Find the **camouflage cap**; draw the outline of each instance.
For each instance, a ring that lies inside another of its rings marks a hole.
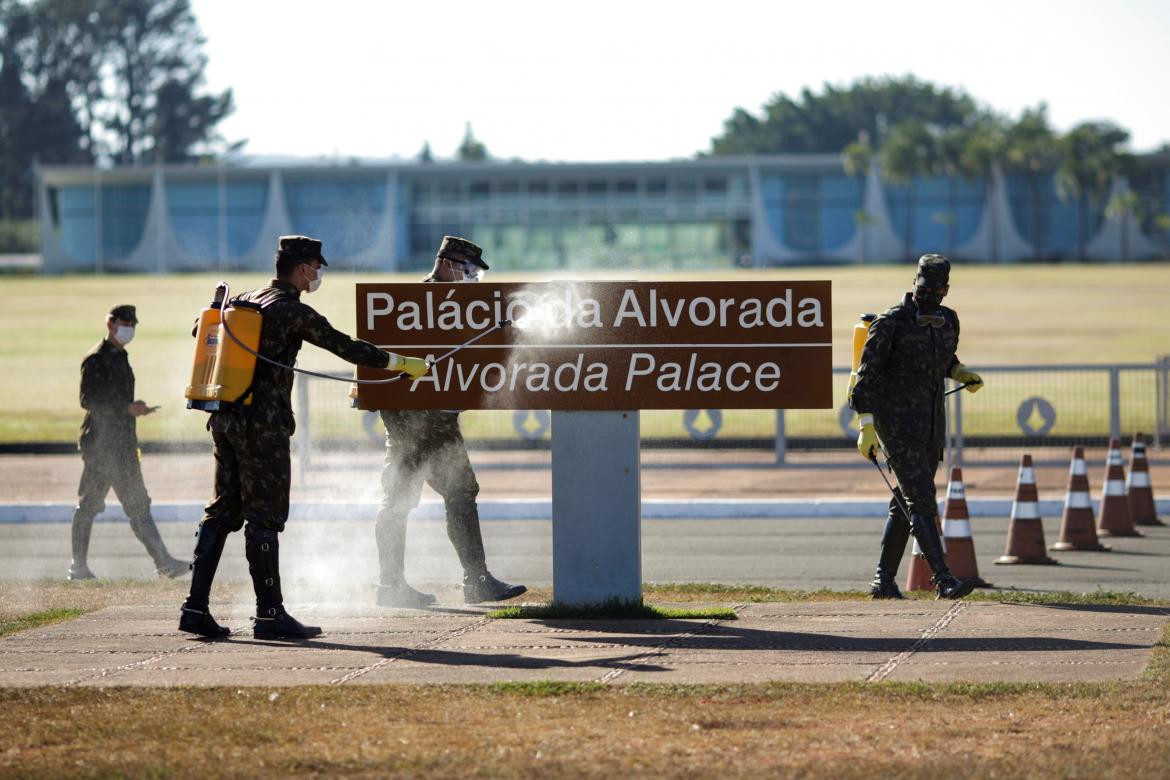
[[[138,320],[136,316],[136,306],[123,304],[115,306],[109,311],[108,318],[115,319],[137,324]]]
[[[467,261],[485,270],[489,270],[489,266],[483,261],[481,247],[464,238],[447,235],[443,237],[442,241],[437,253],[438,257]]]
[[[949,274],[951,266],[949,259],[943,255],[930,253],[922,255],[918,261],[917,272],[915,279],[915,287],[943,287],[949,285]]]
[[[286,235],[278,238],[278,251],[295,259],[302,259],[306,261],[315,259],[320,261],[322,265],[329,265],[322,254],[322,244],[320,240],[300,235]]]

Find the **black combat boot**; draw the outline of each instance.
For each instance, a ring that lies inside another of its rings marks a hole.
[[[485,569],[478,574],[470,573],[464,573],[463,584],[464,603],[471,604],[508,600],[516,597],[526,592],[526,586],[520,585],[513,585],[497,580]]]
[[[266,640],[304,640],[320,635],[322,631],[320,627],[303,625],[284,610],[279,571],[279,551],[278,532],[249,523],[245,526],[245,550],[256,597],[257,614],[254,620],[254,638]]]
[[[417,609],[429,607],[436,602],[436,596],[413,589],[404,578],[406,526],[406,517],[383,508],[378,514],[375,529],[375,534],[379,556],[380,578],[376,593],[376,602],[379,606]]]
[[[925,558],[933,573],[931,581],[936,585],[937,598],[948,599],[960,599],[971,593],[979,582],[974,579],[960,579],[953,576],[946,564],[944,552],[934,516],[926,516],[915,513],[911,515],[912,531]]]
[[[890,511],[882,537],[879,561],[869,590],[873,599],[905,599],[896,582],[897,573],[910,533],[910,526],[898,508]]]
[[[83,513],[79,507],[75,512],[71,528],[72,558],[71,565],[67,573],[67,579],[72,581],[96,579],[96,575],[89,569],[87,564],[88,550],[94,516]]]
[[[147,514],[138,518],[130,518],[130,527],[135,536],[144,546],[154,562],[158,575],[170,578],[176,578],[185,574],[191,569],[191,562],[177,559],[171,556],[167,550],[151,514]]]
[[[464,572],[463,583],[464,602],[470,604],[511,599],[523,594],[528,589],[522,585],[511,585],[495,579],[487,569],[478,513],[473,496],[469,500],[447,500],[447,531],[459,558]]]
[[[192,577],[189,595],[181,608],[179,630],[211,638],[227,637],[231,632],[229,628],[218,625],[209,610],[210,589],[229,533],[219,526],[205,521],[199,527],[193,561],[191,565]]]

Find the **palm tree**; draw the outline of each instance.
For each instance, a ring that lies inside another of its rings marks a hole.
[[[1057,145],[1057,140],[1046,116],[1047,106],[1042,103],[1034,109],[1025,109],[1018,120],[1006,128],[1004,140],[1004,161],[1009,169],[1024,173],[1028,180],[1031,217],[1031,235],[1034,257],[1038,258],[1044,253],[1045,242],[1040,229],[1041,200],[1040,195],[1040,176],[1049,174],[1058,167],[1061,152]]]
[[[1126,167],[1128,155],[1120,148],[1129,140],[1129,132],[1109,122],[1085,122],[1076,126],[1060,139],[1061,160],[1056,173],[1057,193],[1063,199],[1075,198],[1077,219],[1077,253],[1079,261],[1084,259],[1084,246],[1088,238],[1086,206],[1097,207],[1109,193],[1114,179]]]
[[[988,210],[990,222],[992,262],[999,262],[999,243],[997,214],[992,201],[994,195],[993,182],[995,165],[1003,161],[1005,153],[1005,121],[1000,117],[988,113],[966,130],[959,155],[958,168],[961,174],[968,179],[982,179],[984,186],[984,208]]]
[[[861,206],[853,216],[860,235],[859,247],[861,255],[860,261],[863,265],[868,259],[868,227],[875,220],[865,209],[865,191],[866,177],[870,168],[875,152],[870,142],[868,130],[863,129],[858,132],[858,139],[849,145],[842,151],[843,165],[846,174],[857,178],[862,200]]]
[[[906,226],[904,241],[907,259],[912,259],[914,206],[912,185],[914,176],[932,173],[939,168],[939,158],[936,140],[926,125],[917,121],[907,121],[899,124],[891,130],[881,147],[882,168],[887,179],[894,184],[905,186],[907,191]]]

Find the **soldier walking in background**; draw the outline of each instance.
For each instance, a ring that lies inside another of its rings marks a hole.
[[[258,353],[267,360],[257,359],[252,380],[252,403],[233,411],[215,411],[209,421],[216,467],[213,500],[208,504],[198,532],[190,593],[182,607],[179,630],[210,637],[226,636],[231,631],[217,624],[209,610],[210,589],[228,534],[244,528],[245,550],[256,598],[255,639],[306,639],[322,633],[320,627],[302,625],[284,609],[279,568],[279,533],[284,530],[289,510],[290,474],[290,440],[295,428],[291,399],[294,374],[292,368],[304,340],[355,364],[401,371],[416,379],[429,370],[424,360],[388,353],[365,341],[355,340],[333,328],[326,318],[301,301],[301,294],[319,289],[327,263],[321,252],[321,241],[302,236],[280,237],[275,261],[276,277],[267,286],[236,297],[259,306],[263,318]]]
[[[380,414],[386,430],[386,452],[382,477],[383,496],[375,527],[380,566],[380,580],[376,600],[380,606],[424,608],[435,602],[435,596],[411,588],[404,576],[407,515],[419,502],[424,480],[443,498],[446,512],[446,529],[463,569],[463,593],[466,604],[511,599],[527,591],[525,586],[500,582],[488,572],[476,501],[479,488],[461,433],[457,411],[382,410]],[[479,246],[462,238],[444,236],[433,269],[423,283],[478,282],[488,268]]]
[[[160,576],[177,577],[188,571],[190,563],[173,558],[168,552],[150,512],[151,501],[143,479],[136,430],[136,418],[152,413],[156,408],[134,399],[135,379],[125,347],[133,339],[137,323],[136,310],[133,305],[119,305],[110,310],[106,321],[107,337],[88,353],[81,364],[80,405],[85,411],[78,442],[83,461],[83,470],[78,491],[79,499],[72,522],[72,562],[67,575],[70,580],[95,579],[87,560],[93,520],[105,507],[105,498],[112,487],[129,521],[131,530],[148,551]]]
[[[934,477],[944,452],[945,434],[944,379],[948,377],[964,384],[969,392],[977,392],[983,385],[982,379],[956,359],[960,323],[955,311],[940,304],[949,290],[950,260],[938,254],[925,254],[919,260],[913,291],[872,323],[861,357],[857,381],[850,397],[850,405],[859,415],[860,430],[857,447],[863,458],[874,459],[878,448],[883,448],[897,482],[882,539],[881,552],[870,592],[874,598],[904,598],[896,583],[897,570],[910,534],[914,535],[931,570],[939,597],[957,599],[970,594],[977,580],[955,578],[948,569],[937,526],[937,503]],[[899,500],[910,511],[909,523],[899,506]]]

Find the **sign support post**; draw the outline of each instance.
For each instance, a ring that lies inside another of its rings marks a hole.
[[[591,605],[613,600],[638,603],[642,597],[640,526],[640,423],[638,411],[552,411],[553,599],[562,604]]]

